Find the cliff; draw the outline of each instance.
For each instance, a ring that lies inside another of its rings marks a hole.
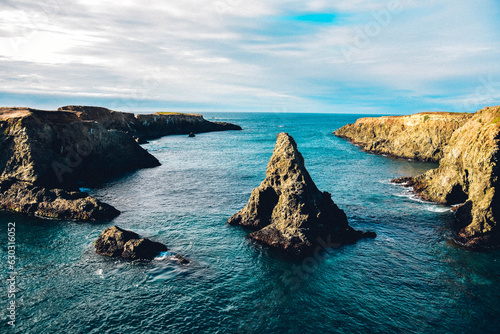
[[[232,225],[239,225],[255,231],[248,236],[252,239],[269,247],[283,251],[288,255],[300,256],[309,254],[321,247],[322,241],[324,246],[325,239],[338,246],[344,244],[354,243],[362,237],[375,237],[374,232],[368,233],[356,231],[349,226],[345,213],[333,202],[329,193],[319,191],[305,167],[303,158],[293,138],[285,133],[279,133],[277,139],[273,154],[267,166],[266,177],[259,187],[254,189],[247,205],[239,212],[231,217],[227,222]]]
[[[47,111],[31,109],[13,108],[0,108],[0,180],[13,180],[25,182],[42,187],[74,190],[78,189],[80,183],[86,183],[95,184],[123,173],[141,168],[159,166],[158,160],[137,144],[131,136],[121,131],[109,130],[99,123],[94,121],[82,120],[75,113],[62,111]]]
[[[500,246],[500,194],[500,171],[499,167],[500,153],[500,107],[490,107],[479,111],[465,124],[454,132],[447,146],[444,150],[444,155],[440,162],[440,167],[414,178],[414,189],[423,198],[428,200],[451,205],[456,204],[461,204],[456,210],[456,216],[459,222],[456,242],[462,245],[474,248],[484,248]]]
[[[443,149],[447,144],[455,130],[461,126],[471,118],[472,114],[465,114],[438,112],[427,112],[408,116],[386,116],[377,118],[371,117],[358,119],[355,123],[344,126],[333,133],[337,136],[348,139],[354,143],[360,145],[366,151],[378,154],[384,154],[392,156],[424,161],[439,161],[443,156]]]
[[[441,153],[431,160],[439,158],[439,167],[419,176],[402,178],[393,180],[400,183],[405,181],[408,186],[413,186],[414,191],[421,197],[427,200],[450,205],[460,204],[455,208],[457,221],[455,241],[460,245],[472,248],[488,248],[500,246],[500,210],[499,175],[500,107],[487,107],[471,115],[457,114],[446,114],[445,118],[450,124],[442,124],[447,139],[442,141],[442,146],[435,146]],[[406,132],[406,127],[400,127],[400,132],[393,126],[393,132],[383,131],[382,140],[385,147],[414,147],[419,150],[419,157],[424,157],[421,152],[431,152],[430,145],[414,145],[413,141],[421,143],[421,138],[431,138],[428,133],[436,133],[438,126],[433,125],[429,131],[426,127],[430,123],[421,116],[426,114],[399,117],[399,119],[420,119],[420,124],[413,126],[424,134],[414,133],[415,137],[401,132]],[[378,129],[388,122],[386,117],[372,119],[368,122],[361,120],[359,124],[365,124],[362,130],[378,134],[377,130],[371,131],[371,127]],[[353,125],[336,130],[335,133],[351,139],[353,131],[348,129]],[[410,157],[406,149],[393,149],[390,154],[397,156]],[[377,135],[370,134],[371,142],[377,142]],[[448,138],[448,132],[455,129]]]
[[[190,114],[162,112],[151,114],[136,114],[114,111],[104,108],[99,107],[77,106],[66,106],[58,109],[61,111],[70,111],[76,114],[81,120],[92,120],[101,124],[107,129],[120,130],[142,140],[153,139],[168,135],[196,133],[233,130],[243,130],[240,126],[234,124],[223,122],[211,122],[204,119],[202,115],[196,114]]]
[[[214,123],[204,120],[201,115],[161,114],[136,116],[130,113],[124,113],[98,107],[68,106],[55,111],[50,111],[27,108],[0,108],[0,185],[2,192],[0,199],[0,209],[26,213],[44,217],[84,220],[108,220],[119,214],[118,210],[78,191],[82,184],[96,185],[127,172],[160,165],[158,160],[139,145],[133,137],[153,138],[169,134],[240,129],[240,127],[226,123]]]

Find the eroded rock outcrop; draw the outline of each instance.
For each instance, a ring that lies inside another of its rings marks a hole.
[[[227,222],[232,225],[239,225],[255,231],[248,235],[250,239],[292,255],[307,255],[319,248],[328,240],[337,245],[354,243],[361,238],[376,236],[373,232],[364,233],[353,229],[349,226],[345,213],[333,202],[329,193],[319,191],[305,167],[303,158],[293,138],[285,132],[277,135],[277,141],[266,171],[266,177],[259,187],[254,189],[247,205],[239,212],[231,217]]]
[[[460,204],[456,211],[456,216],[459,222],[456,241],[463,246],[475,248],[500,247],[500,241],[500,179],[500,107],[490,107],[479,111],[465,124],[454,132],[447,146],[444,150],[444,156],[440,161],[440,167],[430,171],[413,179],[415,192],[424,199],[449,205]]]
[[[98,254],[114,257],[119,257],[131,260],[151,260],[162,252],[166,252],[168,249],[164,244],[150,240],[146,238],[142,238],[134,232],[122,229],[116,226],[113,226],[104,230],[96,241],[95,244],[95,249]]]
[[[364,150],[378,154],[386,154],[392,156],[424,161],[439,161],[443,156],[443,149],[448,143],[454,131],[464,124],[471,118],[472,114],[461,113],[427,112],[406,116],[392,116],[360,118],[355,123],[344,126],[333,133],[337,136],[348,139],[354,143],[362,146]]]
[[[424,114],[402,117],[420,119],[420,125],[414,127],[415,131],[425,133],[412,135],[404,134],[406,128],[393,126],[391,132],[385,131],[381,137],[385,147],[413,147],[418,150],[422,160],[434,160],[439,158],[439,167],[419,176],[398,178],[392,181],[409,186],[423,199],[449,205],[458,204],[455,209],[457,221],[455,241],[460,245],[472,248],[483,248],[500,247],[500,227],[498,223],[500,219],[499,169],[500,147],[500,107],[487,107],[471,115],[457,114],[445,117],[451,125],[440,125],[448,135],[448,131],[455,129],[449,138],[436,147],[441,153],[430,159],[424,159],[420,152],[433,150],[422,149],[423,145],[414,146],[413,142],[427,137],[429,132],[426,127],[429,121],[422,118]],[[361,122],[357,132],[368,132],[371,142],[377,142],[377,132],[387,121],[383,117]],[[352,133],[353,124],[335,131],[341,136],[347,133]],[[412,157],[406,151],[392,150],[390,154],[405,157]],[[356,142],[350,134],[344,136]],[[433,126],[431,132],[435,133],[437,129]],[[372,151],[378,153],[389,153],[384,151]]]
[[[70,192],[59,189],[48,189],[32,185],[24,182],[0,181],[0,210],[4,210],[28,214],[43,218],[64,219],[86,221],[95,221],[110,220],[116,217],[120,212],[113,207],[94,198],[83,192]]]

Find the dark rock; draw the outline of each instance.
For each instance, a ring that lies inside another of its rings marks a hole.
[[[67,111],[46,111],[30,109],[1,108],[0,113],[0,180],[8,179],[20,181],[47,188],[61,188],[67,190],[77,190],[80,183],[97,184],[124,173],[143,168],[159,166],[158,160],[141,147],[131,136],[121,131],[106,129],[102,124],[89,120],[82,120],[77,114]]]
[[[116,226],[114,226],[104,230],[96,241],[95,246],[96,252],[99,254],[133,260],[137,260],[141,259],[146,260],[150,260],[160,253],[169,250],[166,246],[158,242],[155,242],[145,238],[140,238],[139,235],[131,231],[124,230]]]
[[[133,239],[126,242],[123,248],[122,258],[134,260],[139,259],[143,259],[150,260],[160,253],[168,250],[166,246],[158,242],[150,241],[152,240],[141,238],[143,239]]]
[[[286,133],[280,133],[277,137],[276,145],[266,171],[266,177],[259,187],[253,190],[249,202],[243,209],[228,220],[229,224],[242,226],[255,231],[248,236],[253,240],[291,255],[307,255],[314,251],[326,239],[335,244],[345,244],[354,243],[361,238],[374,236],[374,234],[367,234],[353,229],[349,226],[345,213],[333,202],[329,193],[319,191],[311,178],[304,165],[304,159],[298,150],[294,139]]]
[[[174,257],[178,262],[179,260],[179,263],[184,264],[189,264],[190,262],[189,260],[183,257],[178,254],[175,254]]]
[[[137,121],[133,127],[134,135],[147,139],[153,139],[168,135],[179,134],[199,133],[234,130],[243,130],[240,126],[234,124],[223,122],[211,122],[204,119],[202,115],[196,114],[166,113],[156,113],[154,114],[138,114],[136,117]]]
[[[406,187],[414,186],[415,185],[415,181],[413,177],[401,177],[393,179],[390,182],[397,184],[400,184]]]
[[[124,230],[116,226],[111,227],[107,228],[102,232],[97,240],[96,239],[95,246],[96,252],[100,254],[115,257],[120,257],[123,252],[125,243],[131,240],[140,238],[139,235],[131,231]]]
[[[135,141],[139,144],[146,144],[150,142],[142,138],[136,137],[135,136],[133,137]]]
[[[225,122],[211,122],[204,119],[202,115],[198,114],[190,114],[170,112],[160,112],[152,114],[137,114],[115,111],[100,107],[80,106],[67,106],[57,109],[60,111],[67,111],[75,114],[82,120],[89,120],[97,122],[109,130],[120,130],[141,139],[139,140],[153,139],[168,135],[196,133],[233,130],[241,130],[241,126]]]
[[[189,137],[195,137],[195,134],[192,132],[190,132],[188,136]]]
[[[65,220],[67,219],[85,221],[103,221],[110,220],[118,216],[120,212],[110,205],[103,203],[83,192],[70,192],[59,189],[49,189],[35,186],[24,182],[0,181],[0,209],[28,214],[44,218],[49,218]]]

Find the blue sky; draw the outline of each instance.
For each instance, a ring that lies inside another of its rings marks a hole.
[[[0,9],[0,104],[4,106],[28,106],[40,108],[54,108],[68,104],[99,105],[121,111],[152,111],[163,110],[196,111],[319,112],[395,114],[406,114],[429,110],[474,111],[486,106],[500,104],[500,1],[397,0],[381,1],[360,0],[342,1],[311,0],[307,1],[185,0],[154,1],[122,0],[48,1],[3,0]]]

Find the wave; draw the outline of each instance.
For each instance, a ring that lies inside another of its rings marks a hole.
[[[451,209],[446,207],[443,207],[437,204],[433,205],[432,204],[425,207],[427,210],[431,212],[442,213],[451,211]]]

